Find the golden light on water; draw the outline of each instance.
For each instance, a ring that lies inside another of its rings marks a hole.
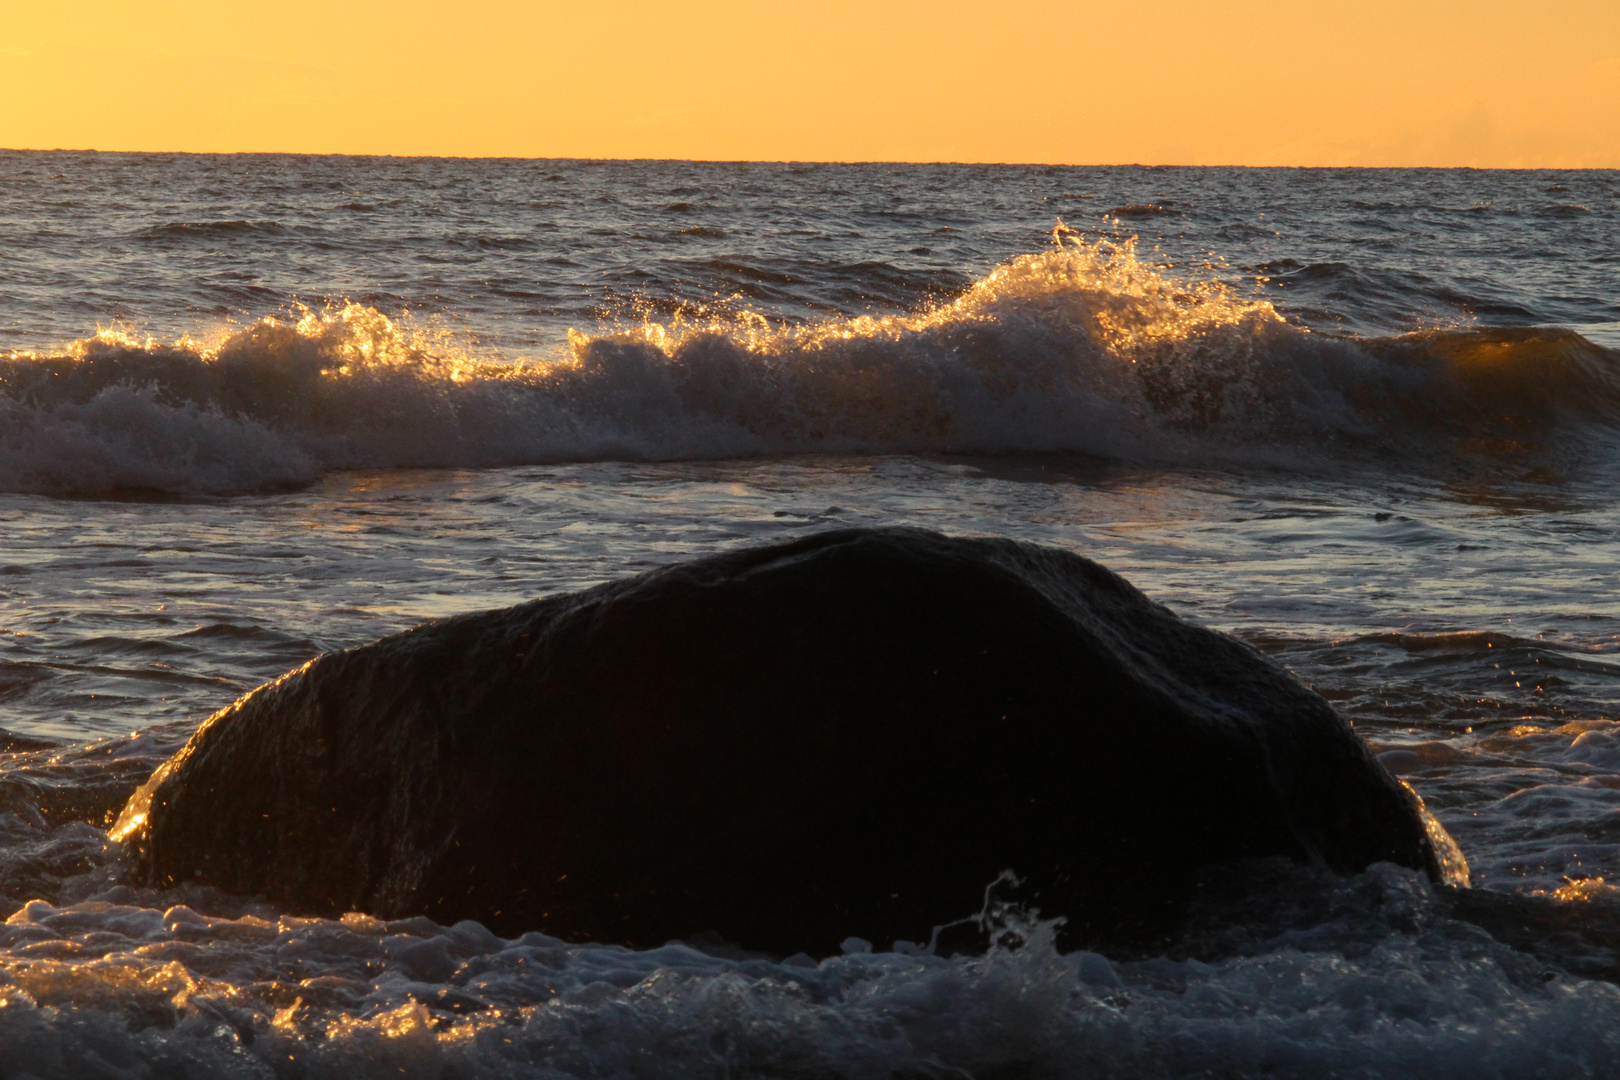
[[[1220,330],[1249,334],[1284,321],[1268,301],[1243,296],[1217,279],[1182,281],[1139,255],[1135,238],[1088,241],[1059,223],[1051,249],[1015,258],[995,268],[963,293],[908,315],[861,316],[795,325],[774,323],[759,313],[721,300],[712,305],[688,305],[662,321],[634,308],[614,339],[646,344],[670,356],[686,341],[721,334],[756,356],[815,353],[842,344],[958,330],[974,323],[994,324],[1007,307],[1056,307],[1055,317],[1082,330],[1074,340],[1100,345],[1119,360],[1134,364],[1140,354]],[[568,339],[572,363],[578,364],[596,339],[574,330]]]
[[[207,5],[197,0],[68,0],[11,6],[0,26],[0,147],[791,160],[922,160],[1172,164],[1620,166],[1620,7],[1609,0],[1443,0],[1415,6],[1331,0],[1312,5],[1166,0],[1152,7],[1067,0],[1006,0],[996,6],[952,0],[810,0],[562,3],[557,0],[472,0],[468,3],[272,0],[256,5]]]
[[[1592,902],[1597,900],[1612,899],[1615,893],[1615,887],[1606,883],[1602,876],[1596,877],[1572,879],[1566,884],[1552,891],[1550,895],[1561,901],[1572,903]]]

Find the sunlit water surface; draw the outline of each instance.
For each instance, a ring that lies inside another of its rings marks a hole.
[[[1606,879],[1620,880],[1620,572],[1614,448],[1620,417],[1620,182],[1614,174],[776,166],[0,154],[0,345],[0,596],[0,896],[0,1076],[583,1076],[1602,1075],[1620,1069],[1620,922]],[[982,959],[858,951],[817,964],[669,948],[640,952],[428,923],[298,919],[252,897],[129,888],[102,830],[125,796],[215,708],[311,657],[439,617],[575,589],[683,558],[843,525],[898,524],[1051,543],[1098,559],[1186,617],[1250,641],[1333,701],[1458,838],[1480,888],[1546,899],[1526,940],[1480,928],[1413,874],[1385,866],[1344,882],[1304,876],[1283,890],[1306,915],[1256,904],[1250,924],[1159,957],[1058,956],[1041,925]]]

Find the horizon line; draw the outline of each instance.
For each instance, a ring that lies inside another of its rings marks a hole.
[[[926,160],[875,159],[608,157],[553,155],[400,154],[333,151],[241,150],[219,151],[195,150],[102,149],[93,147],[0,147],[0,154],[115,154],[163,156],[357,158],[408,160],[498,161],[745,165],[952,166],[973,167],[1203,169],[1386,171],[1575,172],[1620,171],[1620,166],[1547,166],[1263,164],[1228,163],[1208,164],[1153,163],[1142,161],[1093,162]]]

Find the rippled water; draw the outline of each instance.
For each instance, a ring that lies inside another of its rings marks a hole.
[[[0,760],[0,1074],[9,1074],[480,1075],[1392,1075],[1602,1075],[1620,1064],[1620,919],[1606,879],[1620,878],[1620,656],[1615,446],[1620,396],[1620,177],[1613,173],[737,165],[6,153],[0,161],[0,476],[0,720],[14,752]],[[1055,543],[1100,560],[1185,616],[1251,641],[1334,701],[1455,834],[1475,872],[1473,907],[1383,866],[1350,881],[1295,879],[1235,937],[1212,931],[1165,957],[1056,956],[1036,926],[1023,947],[952,960],[883,952],[784,963],[677,946],[642,953],[413,922],[302,920],[248,897],[129,889],[101,829],[129,791],[213,709],[308,658],[436,617],[575,588],[695,554],[862,522]]]

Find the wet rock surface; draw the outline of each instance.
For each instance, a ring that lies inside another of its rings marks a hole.
[[[537,929],[558,937],[647,947],[708,932],[752,950],[833,954],[845,939],[928,942],[934,928],[981,910],[987,885],[1008,869],[1022,880],[1013,898],[1066,919],[1066,946],[1150,945],[1174,929],[1209,868],[1272,855],[1345,873],[1385,860],[1445,877],[1445,837],[1428,832],[1418,804],[1325,701],[1245,644],[1184,622],[1102,566],[1066,552],[1003,539],[954,539],[914,529],[841,530],[680,564],[578,593],[436,622],[362,647],[324,655],[220,711],[131,799],[117,826],[139,880],[159,886],[194,880],[312,912],[478,920],[502,935]]]

